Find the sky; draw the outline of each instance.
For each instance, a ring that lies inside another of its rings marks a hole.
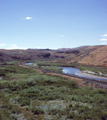
[[[26,49],[30,48],[37,49],[43,49],[50,48],[48,49],[68,48],[72,48],[87,45],[107,45],[107,0],[0,0],[0,49]]]

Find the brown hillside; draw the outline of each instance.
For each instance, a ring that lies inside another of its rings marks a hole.
[[[40,58],[50,58],[51,56],[50,52],[48,50],[44,50],[34,49],[23,50],[17,49],[19,50],[0,50],[0,62],[6,61],[19,60],[34,60]]]
[[[85,47],[81,48],[81,47],[78,49],[73,50],[71,49],[72,50],[61,51],[57,51],[52,54],[53,56],[59,58],[64,58],[59,61],[61,62],[72,63],[76,62],[76,63],[88,65],[99,66],[107,67],[107,46],[99,45],[100,46],[95,46]]]
[[[61,58],[65,58],[60,61],[63,61],[68,63],[72,63],[75,62],[80,63],[80,62],[81,61],[85,58],[87,58],[87,60],[90,55],[90,53],[96,51],[96,50],[101,48],[105,46],[92,46],[90,47],[85,47],[81,48],[81,46],[79,49],[73,50],[61,51],[57,51],[52,54],[54,57]],[[83,63],[85,62],[81,62],[82,63]]]
[[[102,46],[104,47],[99,47],[95,50],[89,53],[89,55],[85,57],[81,60],[78,61],[78,63],[89,65],[102,66],[106,66],[107,68],[107,46]],[[91,48],[90,47],[90,49],[91,49]]]
[[[17,50],[5,50],[1,49],[0,52],[0,62],[6,61],[19,60],[34,60],[40,58],[47,58],[45,59],[52,58],[62,58],[58,60],[60,61],[58,62],[74,63],[74,62],[87,65],[100,66],[102,66],[107,67],[107,46],[103,46],[102,45],[98,46],[93,46],[89,47],[89,46],[84,47],[80,47],[77,49],[69,49],[68,51],[68,49],[64,51],[57,50],[43,49],[35,49],[19,50],[21,49]]]

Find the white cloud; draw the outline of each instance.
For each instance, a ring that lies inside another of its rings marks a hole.
[[[105,34],[101,36],[106,37],[107,37],[107,34]]]
[[[9,48],[5,48],[8,49],[10,50],[11,49],[28,49],[23,47],[18,47],[18,46],[13,44],[12,46],[11,44]]]
[[[107,39],[100,39],[100,41],[107,41]]]
[[[58,37],[64,37],[66,35],[58,35]]]
[[[8,46],[5,44],[0,44],[0,47],[4,46]]]
[[[30,20],[28,19],[32,19],[32,17],[26,17],[25,19]]]

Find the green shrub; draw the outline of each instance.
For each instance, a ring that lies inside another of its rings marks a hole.
[[[13,120],[11,116],[10,118],[10,114],[5,110],[0,110],[0,120]]]
[[[33,107],[32,109],[31,107],[31,112],[34,112],[32,113],[36,115],[40,114],[44,114],[44,110],[39,109],[35,107],[35,108]]]
[[[73,107],[73,105],[71,104],[69,104],[69,108]]]
[[[78,107],[78,111],[80,114],[84,112],[85,111],[85,107],[83,106],[79,108]]]
[[[8,108],[8,103],[4,103],[2,106],[2,108]]]
[[[12,112],[13,114],[17,113],[16,109],[14,108],[12,108]]]
[[[75,118],[75,113],[73,111],[72,113],[67,115],[67,119],[68,118],[72,119]]]
[[[59,111],[55,109],[51,109],[48,113],[50,115],[56,115],[58,112]]]
[[[24,100],[21,102],[21,106],[25,106],[30,105],[30,100],[26,99],[28,100]]]

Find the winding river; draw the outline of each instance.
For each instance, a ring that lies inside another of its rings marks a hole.
[[[76,75],[80,77],[89,78],[89,79],[102,80],[107,81],[107,77],[98,76],[90,74],[87,74],[81,71],[79,70],[81,69],[70,67],[58,67],[62,69],[63,73],[67,74]],[[27,63],[24,65],[32,65],[34,63]]]
[[[99,80],[103,80],[107,81],[107,77],[98,76],[90,74],[85,73],[81,71],[79,70],[81,69],[70,67],[60,67],[58,68],[62,68],[63,73],[68,74],[66,73],[70,74],[74,75],[73,74],[78,76],[81,77],[92,79]]]

